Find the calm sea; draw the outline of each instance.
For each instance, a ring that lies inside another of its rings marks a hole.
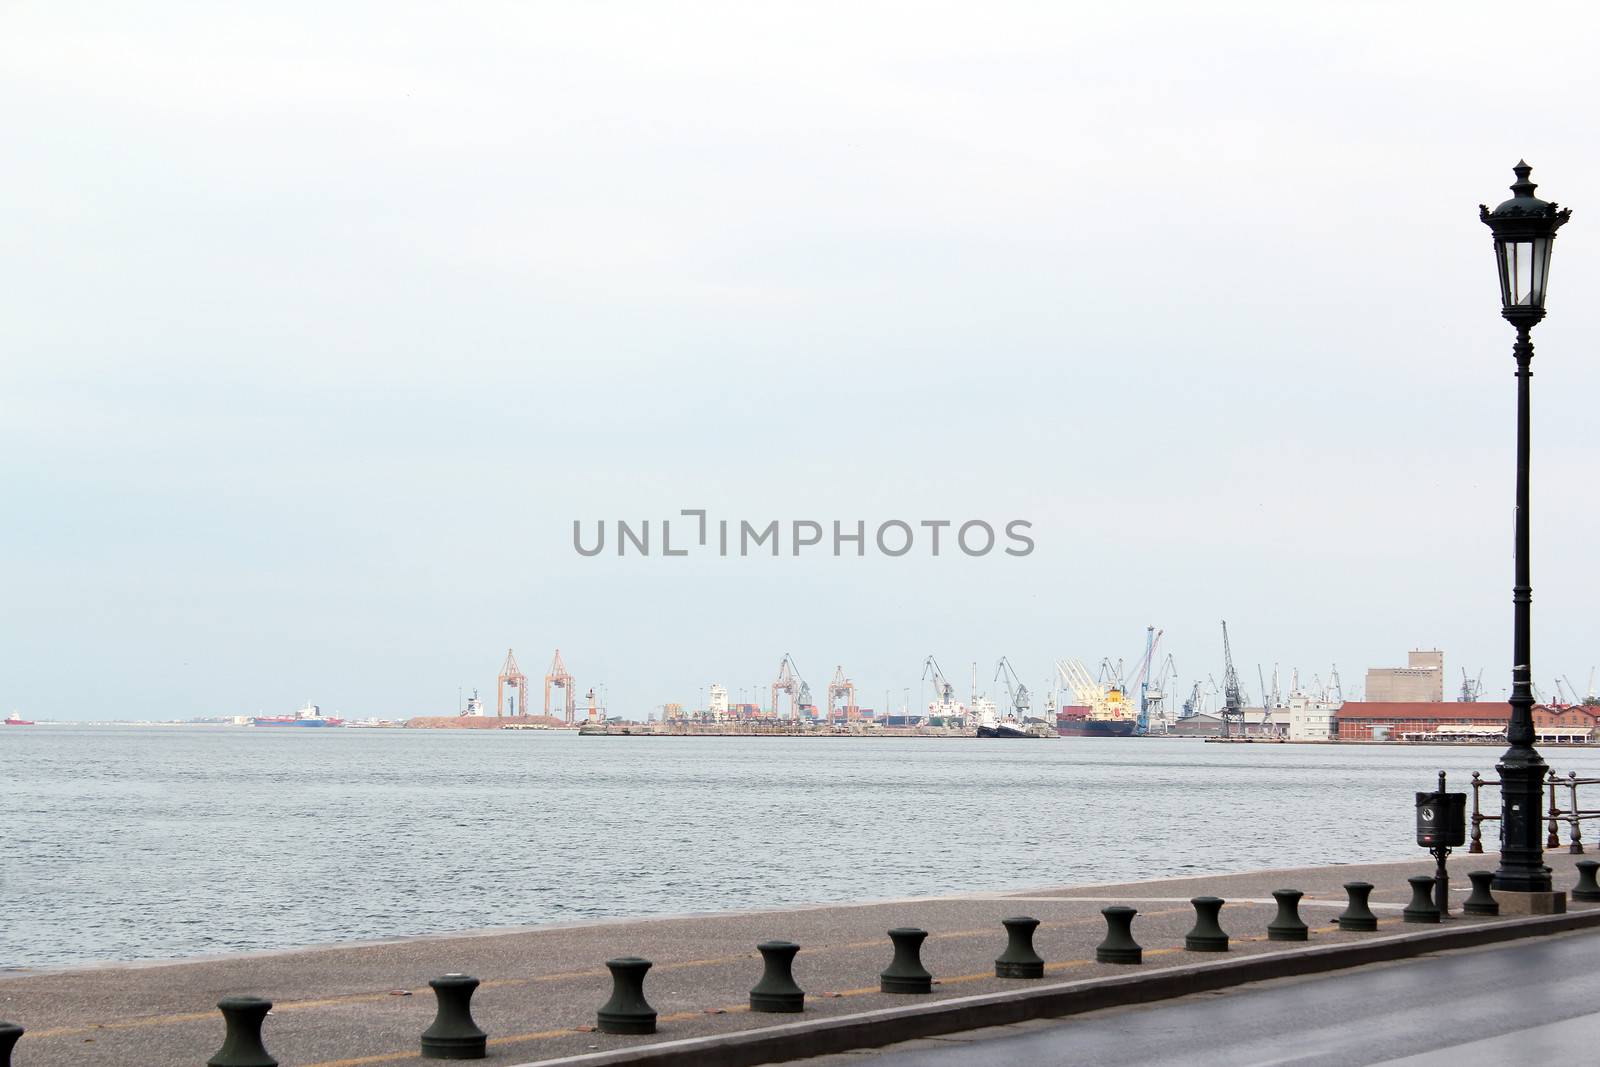
[[[907,896],[1419,855],[1411,841],[1414,791],[1431,787],[1440,768],[1463,787],[1471,770],[1491,771],[1494,748],[1218,745],[1189,740],[1019,740],[579,737],[562,732],[36,727],[0,729],[0,968],[159,958],[545,922]],[[1600,773],[1600,751],[1554,750],[1547,757],[1560,772]]]

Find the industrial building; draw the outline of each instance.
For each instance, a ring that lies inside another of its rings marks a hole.
[[[1344,703],[1337,711],[1338,739],[1359,741],[1378,740],[1490,740],[1502,736],[1511,716],[1509,703],[1469,702],[1360,701]],[[1549,707],[1537,704],[1532,711],[1539,743],[1589,743],[1599,738],[1600,706]]]
[[[1439,650],[1414,650],[1409,652],[1407,667],[1369,668],[1366,675],[1365,700],[1371,702],[1443,702],[1444,654]]]

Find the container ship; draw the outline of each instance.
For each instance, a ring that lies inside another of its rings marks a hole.
[[[309,703],[290,716],[266,717],[256,717],[252,719],[252,725],[260,727],[340,727],[344,725],[343,719],[322,716],[319,706]]]

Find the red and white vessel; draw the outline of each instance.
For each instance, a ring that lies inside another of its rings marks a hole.
[[[7,718],[3,720],[4,724],[10,726],[28,726],[35,725],[34,721],[22,719],[19,713],[13,711]]]
[[[344,723],[343,719],[322,716],[320,706],[309,703],[291,716],[269,717],[258,716],[252,719],[252,725],[259,727],[342,727]]]

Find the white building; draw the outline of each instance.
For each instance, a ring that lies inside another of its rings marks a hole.
[[[1302,693],[1296,693],[1290,696],[1288,703],[1289,721],[1288,736],[1291,741],[1325,741],[1335,737],[1335,719],[1339,704],[1327,701],[1316,700]]]
[[[722,719],[728,716],[728,690],[720,684],[711,684],[709,691],[709,701],[708,710],[713,719]]]

